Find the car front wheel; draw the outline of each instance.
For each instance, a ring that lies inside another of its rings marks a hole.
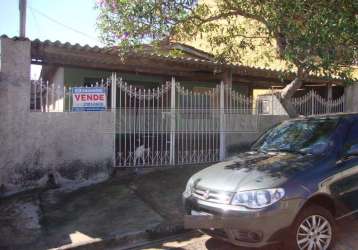
[[[334,219],[331,213],[326,209],[322,207],[314,205],[304,208],[300,213],[294,223],[289,233],[289,236],[286,241],[285,244],[287,248],[285,249],[302,250],[323,250],[332,249],[334,244],[335,234],[335,226]]]

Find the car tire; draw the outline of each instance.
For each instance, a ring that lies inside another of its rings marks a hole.
[[[304,250],[309,249],[309,244],[314,244],[323,246],[321,248],[312,248],[315,249],[321,249],[328,250],[333,248],[335,241],[335,236],[336,232],[335,227],[335,222],[333,216],[330,211],[329,211],[323,207],[315,205],[311,205],[304,208],[299,214],[292,225],[288,233],[288,236],[284,242],[284,249],[297,250]],[[314,227],[314,223],[316,226]]]

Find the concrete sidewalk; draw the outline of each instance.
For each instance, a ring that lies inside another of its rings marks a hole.
[[[99,242],[128,237],[143,233],[161,223],[163,219],[139,198],[124,184],[120,184],[113,181],[103,183],[70,192],[66,190],[56,189],[43,192],[33,192],[7,198],[0,201],[0,249],[43,249],[60,248],[64,249]]]

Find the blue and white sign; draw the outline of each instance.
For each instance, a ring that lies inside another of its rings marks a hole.
[[[107,99],[106,96],[106,89],[102,87],[87,87],[89,88],[81,87],[73,87],[72,90],[72,111],[76,112],[87,111],[101,111],[106,110]]]

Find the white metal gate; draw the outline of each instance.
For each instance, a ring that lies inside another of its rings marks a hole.
[[[301,115],[313,115],[333,113],[345,112],[344,99],[344,95],[336,99],[326,99],[322,97],[316,92],[312,90],[305,95],[301,97],[292,98],[291,100],[298,113]]]
[[[143,166],[162,166],[206,163],[215,162],[225,157],[225,134],[234,127],[235,122],[232,118],[240,114],[254,115],[252,98],[242,96],[238,93],[222,83],[214,88],[199,93],[186,89],[173,79],[161,86],[153,89],[140,89],[114,77],[115,86],[112,91],[113,99],[118,103],[111,103],[118,108],[115,113],[116,119],[116,136],[115,140],[116,150],[116,165],[124,167]]]

